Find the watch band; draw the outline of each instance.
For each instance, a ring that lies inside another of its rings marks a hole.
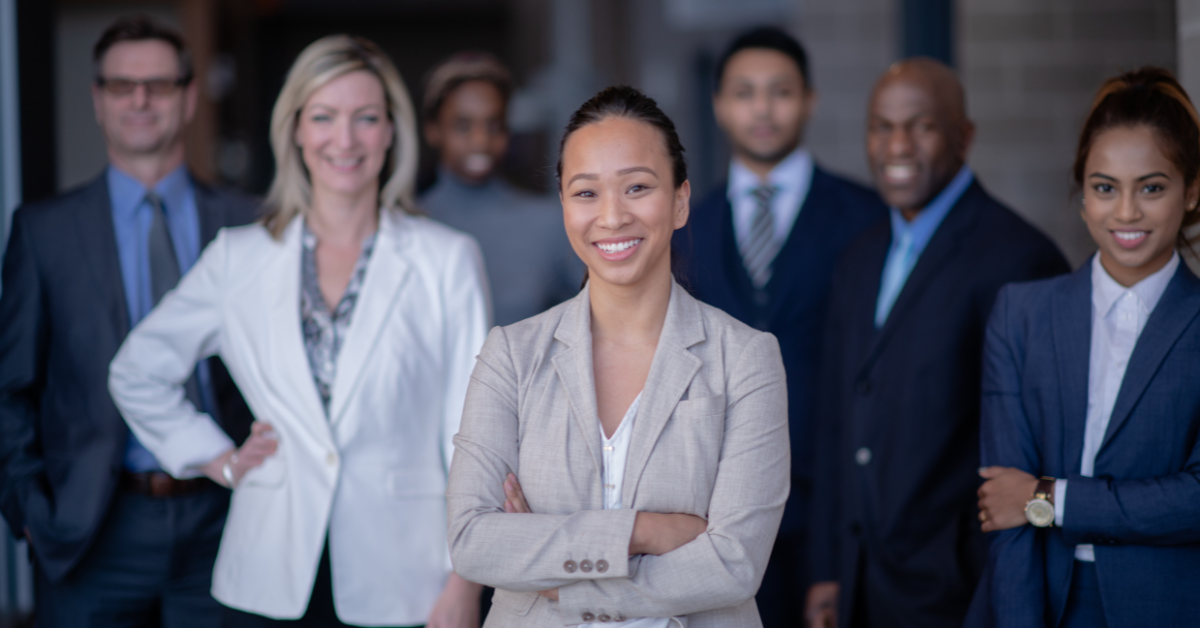
[[[1035,490],[1034,497],[1036,499],[1044,499],[1053,504],[1054,502],[1053,497],[1056,478],[1046,477],[1041,477],[1038,482]]]

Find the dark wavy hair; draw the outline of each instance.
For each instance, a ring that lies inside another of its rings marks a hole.
[[[1072,173],[1077,190],[1081,190],[1084,180],[1086,162],[1096,138],[1103,132],[1115,128],[1146,126],[1155,131],[1165,155],[1183,174],[1185,188],[1190,187],[1200,176],[1200,117],[1184,89],[1170,71],[1156,67],[1145,67],[1135,71],[1125,72],[1107,80],[1098,91],[1082,129]],[[1200,210],[1185,211],[1183,223],[1177,238],[1177,248],[1190,248],[1191,244],[1185,233],[1188,228],[1200,223]]]
[[[194,79],[191,54],[181,35],[175,30],[145,15],[135,15],[118,19],[105,30],[93,48],[93,66],[96,80],[100,80],[103,60],[108,50],[118,43],[129,41],[157,40],[169,44],[175,51],[178,57],[179,79],[185,83],[189,83]]]

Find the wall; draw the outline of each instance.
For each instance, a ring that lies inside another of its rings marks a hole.
[[[958,18],[960,73],[966,85],[969,111],[978,128],[971,159],[980,179],[991,192],[1050,234],[1075,266],[1081,263],[1095,248],[1076,211],[1069,174],[1080,127],[1095,91],[1103,80],[1117,72],[1149,64],[1176,68],[1176,0],[1005,0],[960,0]]]

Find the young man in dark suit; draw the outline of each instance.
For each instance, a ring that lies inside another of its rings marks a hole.
[[[23,206],[16,212],[3,267],[3,293],[0,299],[0,508],[11,530],[29,539],[35,560],[35,597],[39,627],[214,626],[219,622],[219,607],[209,594],[213,565],[229,502],[229,492],[204,478],[176,479],[163,472],[152,455],[133,437],[110,398],[107,387],[109,364],[127,333],[187,271],[219,228],[253,221],[256,205],[248,198],[209,187],[191,178],[184,164],[184,130],[195,112],[197,95],[188,54],[178,34],[143,17],[118,21],[104,33],[94,50],[96,77],[92,90],[96,117],[106,141],[110,165],[97,179],[59,197]],[[237,442],[248,433],[251,416],[224,367],[215,357],[200,364],[186,390],[197,407],[215,416]]]
[[[684,284],[698,298],[759,329],[773,333],[779,340],[787,373],[792,464],[791,491],[777,541],[757,601],[765,627],[800,625],[807,584],[806,531],[807,505],[811,488],[811,419],[816,391],[818,356],[834,262],[852,239],[887,213],[876,193],[820,169],[803,143],[804,129],[817,104],[804,50],[794,38],[777,28],[758,28],[733,40],[718,64],[713,102],[717,120],[733,147],[728,180],[693,207],[689,227],[677,232],[673,242]]]
[[[966,115],[963,89],[948,67],[929,59],[913,59],[892,66],[877,83],[869,106],[867,152],[875,184],[890,207],[890,218],[866,231],[847,251],[836,271],[823,355],[813,519],[813,585],[808,598],[808,618],[815,626],[915,626],[931,628],[961,626],[986,555],[976,509],[982,351],[985,325],[998,289],[1006,283],[1043,278],[1068,271],[1066,262],[1051,240],[987,194],[965,162],[974,130]]]

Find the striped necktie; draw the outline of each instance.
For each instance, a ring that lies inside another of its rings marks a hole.
[[[776,192],[776,188],[769,186],[760,186],[750,191],[757,203],[749,230],[740,240],[739,249],[747,272],[756,289],[762,289],[770,279],[772,274],[772,263],[779,250],[779,246],[774,237],[774,220],[771,210],[771,201]]]

